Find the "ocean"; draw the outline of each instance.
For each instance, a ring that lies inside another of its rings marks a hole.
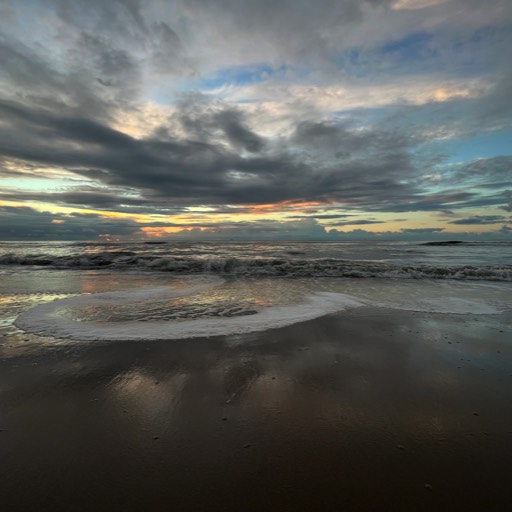
[[[0,242],[0,334],[29,333],[52,340],[122,340],[173,339],[242,334],[276,328],[366,305],[403,310],[463,314],[497,314],[512,309],[512,242],[330,242],[137,242],[115,243],[80,242]]]

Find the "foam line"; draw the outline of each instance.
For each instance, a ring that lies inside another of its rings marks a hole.
[[[268,307],[253,315],[240,317],[204,318],[174,322],[153,321],[149,322],[133,321],[110,323],[75,321],[60,315],[58,311],[69,306],[96,304],[101,303],[118,304],[143,298],[155,298],[155,294],[160,297],[164,291],[160,287],[152,289],[85,295],[63,299],[37,306],[21,314],[14,323],[17,327],[39,335],[84,341],[147,340],[164,339],[169,340],[249,333],[287,326],[295,323],[313,319],[332,313],[364,305],[361,301],[344,294],[325,292],[309,295],[302,304],[295,305]],[[182,295],[194,293],[191,288],[182,291]]]

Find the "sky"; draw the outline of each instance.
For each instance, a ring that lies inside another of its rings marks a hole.
[[[251,240],[450,239],[503,240],[512,239],[512,8],[511,0],[175,0],[0,0],[0,240],[166,240],[247,239]]]

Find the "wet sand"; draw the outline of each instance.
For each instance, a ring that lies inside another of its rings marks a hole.
[[[419,313],[366,307],[264,333],[196,340],[39,345],[33,335],[0,339],[0,505],[5,512],[53,511],[323,511],[351,510],[422,511],[505,511],[512,502],[512,316],[508,314],[490,316]]]

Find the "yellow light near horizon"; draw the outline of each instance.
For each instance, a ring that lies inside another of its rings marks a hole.
[[[144,235],[153,237],[160,238],[168,234],[178,233],[185,230],[189,229],[194,228],[193,224],[192,226],[183,226],[175,227],[171,226],[169,227],[160,227],[145,226],[140,228],[140,231],[144,233]],[[199,228],[200,232],[201,231],[207,230],[203,228]]]

